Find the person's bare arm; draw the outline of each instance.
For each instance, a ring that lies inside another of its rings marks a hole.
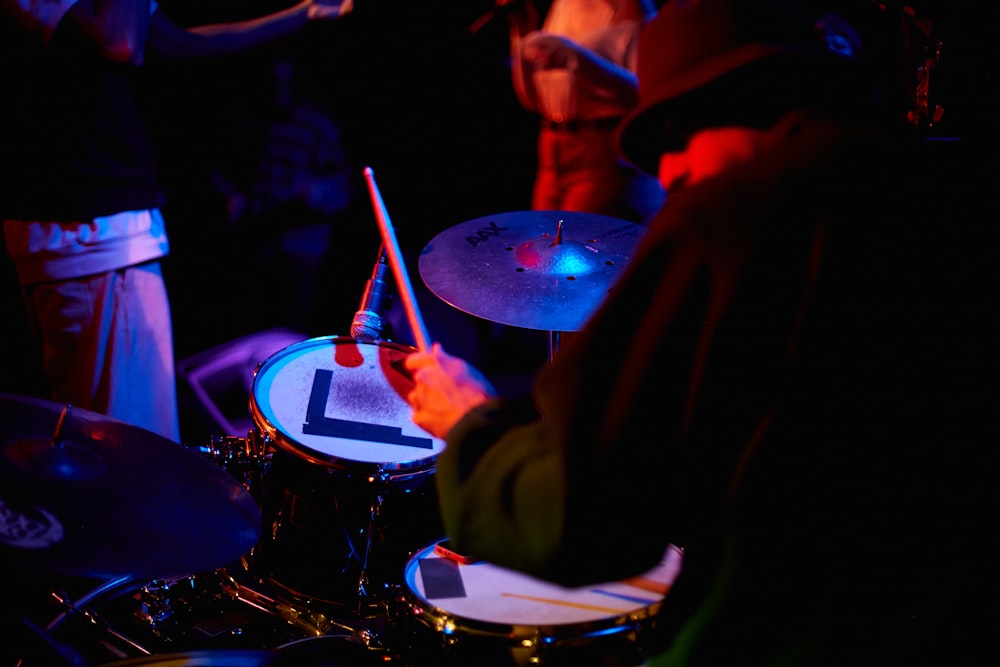
[[[531,64],[526,68],[523,60],[522,46],[525,36],[537,30],[539,26],[539,18],[537,10],[531,0],[524,0],[519,7],[510,10],[506,17],[508,25],[510,46],[512,85],[516,96],[519,102],[527,111],[538,112],[537,96],[532,79]],[[498,0],[497,5],[502,8],[519,2],[519,0]]]
[[[554,68],[571,67],[576,69],[581,79],[585,80],[602,89],[610,91],[614,97],[631,105],[637,102],[638,79],[636,74],[628,69],[612,62],[565,36],[543,32],[535,32],[523,40],[524,57],[529,62],[540,68]]]
[[[353,5],[352,0],[303,0],[296,4],[268,15],[242,21],[228,22],[192,27],[180,27],[161,12],[156,12],[151,19],[149,33],[149,46],[166,57],[182,58],[232,54],[259,46],[297,31],[311,21],[336,19],[350,12]]]

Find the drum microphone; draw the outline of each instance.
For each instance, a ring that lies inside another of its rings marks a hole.
[[[389,269],[388,258],[383,244],[380,248],[378,258],[374,266],[371,277],[367,282],[358,309],[353,318],[350,329],[350,335],[355,338],[364,337],[376,339],[381,338],[385,325],[383,314],[391,300],[391,294],[387,293],[386,273]]]

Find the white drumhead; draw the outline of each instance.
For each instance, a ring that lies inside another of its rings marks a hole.
[[[670,546],[659,565],[643,575],[629,580],[608,582],[576,588],[563,587],[485,562],[461,564],[435,553],[432,545],[415,554],[406,565],[405,584],[420,600],[450,617],[460,626],[464,620],[507,626],[524,626],[545,627],[557,625],[575,625],[644,615],[653,612],[664,599],[680,570],[682,554],[675,548]]]
[[[308,458],[332,462],[377,464],[387,470],[404,469],[431,465],[444,447],[444,441],[431,435],[412,422],[410,407],[403,398],[413,385],[402,364],[414,348],[384,341],[367,341],[344,337],[322,337],[295,343],[272,355],[259,366],[255,374],[251,399],[251,411],[256,424],[282,446],[295,450]]]

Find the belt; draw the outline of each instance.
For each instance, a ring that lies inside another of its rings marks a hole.
[[[624,117],[621,116],[590,119],[575,119],[559,122],[553,121],[546,118],[542,118],[541,125],[543,128],[558,132],[577,132],[589,130],[611,130],[615,129]]]

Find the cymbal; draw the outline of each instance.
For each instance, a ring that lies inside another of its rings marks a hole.
[[[29,571],[99,578],[133,576],[137,579],[204,571],[229,564],[254,547],[260,536],[261,512],[249,493],[227,472],[193,450],[137,426],[90,411],[30,397],[0,394],[0,554],[6,562]]]
[[[420,275],[429,289],[445,302],[469,314],[502,324],[549,331],[578,331],[608,293],[627,264],[645,229],[642,225],[612,217],[595,214],[553,210],[549,211],[519,211],[486,216],[461,223],[440,233],[423,249],[418,262]]]

